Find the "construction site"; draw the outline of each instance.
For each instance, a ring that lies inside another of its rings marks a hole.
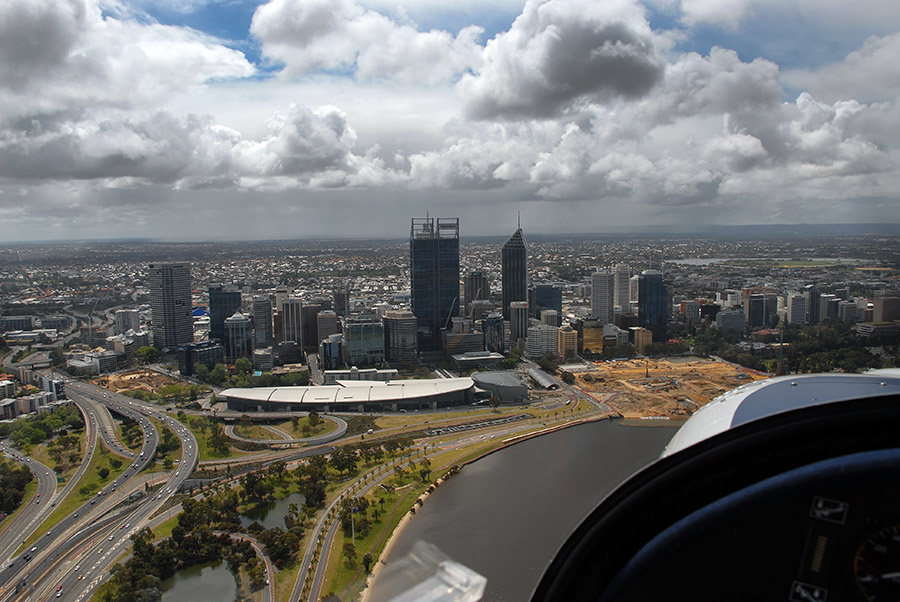
[[[576,379],[576,385],[586,392],[603,398],[610,407],[626,418],[662,417],[685,418],[717,396],[745,383],[768,378],[768,375],[713,359],[691,358],[643,359],[603,362],[585,365],[583,371],[572,371]]]
[[[139,389],[155,395],[163,388],[167,386],[184,384],[173,378],[150,370],[136,370],[132,371],[104,376],[93,381],[97,385],[119,393]]]

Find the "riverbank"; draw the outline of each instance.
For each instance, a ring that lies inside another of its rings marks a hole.
[[[467,459],[466,468],[440,487],[445,492],[418,508],[414,518],[407,514],[386,544],[360,598],[367,602],[383,602],[411,585],[404,582],[401,570],[417,541],[423,540],[436,546],[443,553],[488,578],[484,602],[514,602],[528,598],[547,565],[566,538],[600,501],[628,477],[656,459],[674,432],[674,428],[622,428],[622,420],[593,420],[552,427]]]
[[[459,464],[461,470],[474,463],[518,444],[540,437],[545,436],[588,423],[617,420],[621,417],[616,414],[605,414],[585,418],[513,436],[502,440],[502,446],[485,451],[471,458],[466,459]],[[362,591],[361,602],[368,602],[374,585],[386,564],[385,560],[390,554],[396,542],[415,515],[408,511],[401,519],[387,540],[378,559],[367,578]],[[437,486],[421,495],[420,498],[423,502],[440,489],[446,480],[442,478],[437,481]]]

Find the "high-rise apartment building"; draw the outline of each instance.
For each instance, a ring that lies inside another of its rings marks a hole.
[[[623,313],[629,313],[631,269],[627,265],[619,263],[615,266],[614,297],[615,304],[620,307]]]
[[[473,301],[485,300],[489,299],[490,295],[489,283],[486,274],[480,271],[471,272],[464,277],[463,295],[466,306],[465,316],[471,316],[471,309]]]
[[[610,324],[614,323],[614,290],[615,276],[613,272],[608,270],[600,270],[592,274],[591,281],[591,315],[604,324]]]
[[[668,297],[666,285],[660,272],[653,270],[645,270],[639,275],[638,294],[638,318],[639,326],[647,329],[653,332],[653,340],[657,342],[666,341],[667,303]]]
[[[136,332],[140,330],[140,319],[138,310],[134,309],[122,309],[115,312],[115,320],[116,324],[115,329],[115,334],[120,335],[127,333],[129,329]]]
[[[460,285],[459,262],[459,218],[433,218],[412,218],[410,237],[411,309],[417,319],[417,345],[420,353],[432,353],[441,351],[441,330],[449,324],[451,318],[459,315],[459,289]]]
[[[558,329],[557,348],[558,353],[561,357],[566,358],[577,353],[578,345],[578,332],[569,325],[568,324]]]
[[[148,279],[150,291],[151,319],[154,345],[159,348],[176,347],[183,344],[193,342],[193,327],[191,293],[191,278],[189,265],[181,263],[155,263],[149,265]]]
[[[255,348],[260,349],[270,347],[274,345],[272,302],[268,296],[255,296],[253,299],[253,312],[254,338]]]
[[[526,352],[527,356],[533,358],[539,358],[548,353],[556,356],[558,345],[558,328],[545,324],[536,324],[528,328]]]
[[[510,310],[512,302],[528,302],[528,279],[527,250],[523,232],[520,226],[501,247],[501,286],[502,308],[504,319],[510,319],[511,314]]]
[[[236,312],[241,310],[241,292],[237,287],[230,285],[212,284],[209,288],[209,308],[210,326],[209,339],[212,340],[224,341],[224,322]]]
[[[302,334],[302,304],[300,299],[295,297],[290,297],[282,302],[280,314],[282,325],[282,342],[295,342],[299,347],[303,343]]]
[[[383,315],[384,335],[384,353],[385,361],[391,364],[404,365],[411,365],[416,363],[418,358],[417,347],[417,318],[411,311],[388,311]]]

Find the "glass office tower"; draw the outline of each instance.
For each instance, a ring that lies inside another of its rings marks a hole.
[[[411,303],[413,313],[417,319],[417,344],[420,353],[440,352],[441,348],[441,330],[449,326],[450,318],[459,316],[459,293],[460,281],[459,258],[459,218],[412,218],[410,241]]]

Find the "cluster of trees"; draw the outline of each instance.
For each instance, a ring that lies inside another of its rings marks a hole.
[[[162,437],[157,446],[156,451],[156,458],[163,458],[164,468],[167,470],[172,467],[172,460],[168,456],[169,453],[177,451],[181,448],[181,444],[180,440],[171,429],[163,427],[161,430]]]
[[[143,433],[138,422],[130,417],[122,416],[121,419],[121,437],[126,446],[130,448],[135,447],[143,441]]]
[[[212,370],[203,365],[199,366],[195,373],[196,378],[202,382],[221,387],[237,387],[241,388],[256,387],[299,386],[305,386],[309,384],[309,375],[308,371],[278,375],[274,375],[270,373],[264,373],[258,376],[254,376],[252,362],[246,358],[240,358],[235,361],[233,369],[229,369],[223,364],[216,364]]]
[[[57,467],[64,467],[79,462],[81,458],[79,443],[79,436],[71,434],[61,435],[51,440],[47,446],[48,452],[51,459]]]
[[[897,358],[896,337],[860,337],[847,325],[835,320],[829,320],[814,326],[789,324],[784,327],[783,336],[784,344],[783,359],[787,372],[827,372],[837,370],[852,372],[873,368],[879,368],[885,365],[884,359],[871,351],[872,347],[885,346]],[[768,347],[758,350],[745,350],[736,344],[742,339],[741,333],[733,331],[724,333],[714,328],[704,328],[695,332],[693,350],[696,355],[717,355],[724,359],[752,369],[774,372],[779,353],[777,348]],[[759,340],[763,343],[777,343],[779,336],[768,335]]]
[[[17,466],[14,462],[5,460],[0,457],[0,512],[6,514],[10,514],[18,508],[23,499],[26,485],[33,479],[33,474],[26,466]]]
[[[57,434],[64,435],[70,430],[78,430],[84,427],[82,416],[76,407],[71,406],[58,408],[55,412],[42,414],[35,416],[26,416],[9,423],[0,424],[0,437],[9,436],[13,443],[18,447],[43,443]]]
[[[303,528],[298,524],[292,532],[276,527],[265,529],[255,522],[246,529],[265,546],[267,553],[277,568],[282,569],[287,562],[291,560],[299,548],[299,544],[303,534]]]
[[[99,599],[103,602],[149,602],[161,599],[160,582],[170,577],[178,570],[198,563],[225,560],[229,569],[235,574],[242,565],[257,557],[250,542],[233,540],[226,534],[214,534],[207,528],[185,529],[181,523],[182,514],[170,537],[154,546],[152,530],[146,528],[132,535],[133,555],[123,564],[116,564],[110,569],[111,579],[99,590]]]

